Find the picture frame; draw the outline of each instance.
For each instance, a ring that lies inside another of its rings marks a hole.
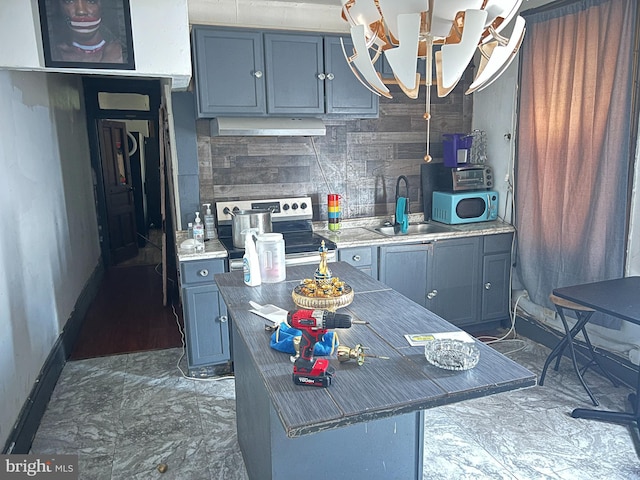
[[[38,0],[45,66],[56,68],[109,69],[134,70],[135,66],[129,0]]]

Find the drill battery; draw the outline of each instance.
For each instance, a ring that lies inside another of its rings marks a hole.
[[[323,387],[327,387],[331,385],[332,376],[335,371],[335,369],[329,365],[329,361],[326,359],[316,359],[310,362],[299,357],[294,364],[293,377],[293,382],[298,385]]]

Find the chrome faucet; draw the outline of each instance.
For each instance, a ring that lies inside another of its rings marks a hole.
[[[407,178],[403,175],[398,177],[396,184],[395,198],[394,223],[394,227],[400,225],[400,221],[399,221],[397,213],[398,207],[398,201],[400,197],[399,192],[400,187],[400,183],[403,179],[405,185],[406,201],[404,211],[404,215],[408,216],[410,212],[409,197],[409,187]]]

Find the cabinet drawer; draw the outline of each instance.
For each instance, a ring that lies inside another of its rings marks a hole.
[[[484,236],[484,254],[502,252],[507,252],[511,251],[512,242],[512,238],[513,234],[509,233],[489,235]]]
[[[182,284],[194,284],[213,283],[215,274],[225,272],[225,264],[224,260],[218,259],[209,259],[207,260],[194,260],[182,262],[180,265],[181,279]]]
[[[339,260],[346,262],[350,264],[355,267],[359,267],[368,266],[372,264],[372,247],[364,247],[362,248],[352,248],[340,249],[338,250]]]

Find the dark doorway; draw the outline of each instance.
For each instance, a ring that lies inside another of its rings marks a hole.
[[[93,166],[96,177],[96,191],[98,219],[101,235],[101,250],[106,269],[132,257],[133,243],[142,248],[148,243],[149,228],[162,229],[160,201],[159,114],[161,99],[161,85],[159,80],[142,80],[90,77],[83,80]],[[125,185],[130,189],[128,197],[121,195],[116,209],[133,208],[133,217],[120,216],[119,222],[111,217],[110,207],[113,199],[111,191],[124,194],[124,185],[112,184],[121,180],[117,171],[118,163],[114,165],[114,172],[109,171],[109,164],[116,160],[117,143],[108,136],[111,132],[104,129],[105,122],[119,122],[105,124],[114,126],[124,122],[129,127],[112,133],[120,136],[121,154],[128,168]],[[133,240],[127,237],[134,229],[136,233]],[[125,199],[131,200],[125,208]]]
[[[180,309],[172,306],[171,299],[178,299],[172,212],[174,207],[168,208],[168,198],[162,199],[160,193],[167,188],[167,171],[160,166],[167,164],[159,156],[167,150],[161,143],[160,118],[162,85],[159,80],[118,79],[92,76],[83,80],[96,199],[96,207],[99,225],[101,250],[105,272],[99,291],[85,318],[71,359],[181,346],[181,335],[178,326],[181,322]],[[168,283],[163,283],[164,276],[168,278]]]

